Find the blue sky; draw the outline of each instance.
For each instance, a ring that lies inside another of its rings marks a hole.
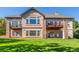
[[[79,7],[40,7],[38,8],[36,7],[37,10],[47,15],[50,15],[54,13],[55,12],[61,13],[59,14],[61,15],[68,16],[75,17],[75,21],[76,19],[79,23]],[[30,8],[24,7],[0,7],[0,17],[11,16],[15,15],[19,15],[29,9]]]

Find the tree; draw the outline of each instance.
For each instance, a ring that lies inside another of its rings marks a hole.
[[[5,27],[5,19],[1,18],[0,19],[0,27]]]
[[[79,40],[79,29],[78,27],[74,33],[74,38],[78,38]]]
[[[74,34],[74,38],[78,38],[79,40],[79,23],[75,20],[73,20],[73,24]]]
[[[75,20],[73,20],[73,28],[75,29],[79,27],[79,23]]]
[[[5,23],[5,19],[4,18],[0,18],[0,35],[5,35],[6,31],[5,26],[6,28]]]

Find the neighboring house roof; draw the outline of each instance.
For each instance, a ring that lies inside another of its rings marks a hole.
[[[75,19],[69,16],[63,16],[56,12],[54,14],[47,16],[37,10],[33,7],[32,7],[20,15],[18,16],[8,16],[4,18],[22,18],[20,17],[31,11],[32,10],[36,11],[37,12],[46,18],[65,18],[69,19],[67,18],[71,19]]]

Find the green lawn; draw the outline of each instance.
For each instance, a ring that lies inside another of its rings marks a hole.
[[[33,39],[35,38],[29,39],[13,39],[15,38],[11,39],[8,39],[0,38],[0,52],[75,52],[79,51],[79,39]]]

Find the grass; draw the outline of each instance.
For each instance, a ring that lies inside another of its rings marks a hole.
[[[70,40],[66,39],[38,39],[34,38],[30,39],[31,38],[27,39],[17,39],[13,38],[7,39],[8,38],[4,39],[6,38],[0,38],[0,52],[79,52],[79,40],[77,39],[68,39]]]

